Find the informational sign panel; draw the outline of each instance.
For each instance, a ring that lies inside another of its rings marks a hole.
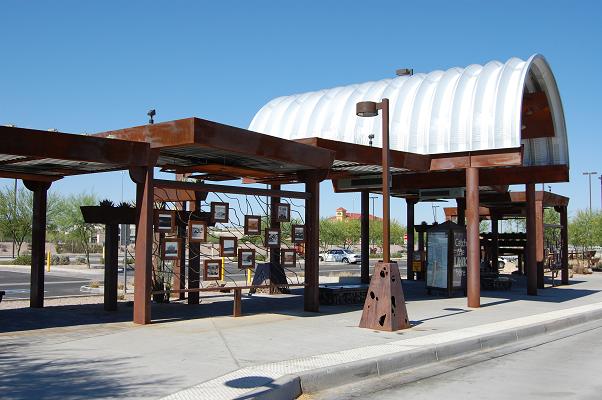
[[[427,247],[428,261],[426,281],[428,287],[447,289],[448,257],[448,233],[444,231],[437,232],[429,232],[428,234]]]
[[[452,278],[453,287],[461,287],[463,282],[464,276],[466,272],[467,260],[466,237],[466,232],[460,231],[455,231],[454,234],[453,252],[454,258]]]

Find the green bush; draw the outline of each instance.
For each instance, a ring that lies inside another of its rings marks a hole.
[[[32,259],[31,254],[25,254],[17,257],[13,260],[13,264],[16,265],[31,265],[32,261]]]
[[[70,258],[67,256],[52,255],[51,258],[51,265],[66,265],[70,264]]]

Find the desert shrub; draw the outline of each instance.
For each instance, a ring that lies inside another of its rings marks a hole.
[[[31,265],[32,261],[32,259],[31,254],[23,254],[21,255],[20,255],[13,260],[13,264],[16,265]]]

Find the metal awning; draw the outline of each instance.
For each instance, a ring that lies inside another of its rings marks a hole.
[[[0,126],[0,177],[21,179],[37,181],[52,181],[60,179],[65,176],[127,169],[131,167],[147,165],[149,145],[141,143],[59,132],[53,132],[15,127]]]
[[[254,179],[281,178],[293,181],[297,179],[296,173],[309,170],[330,170],[334,157],[333,152],[327,149],[318,148],[304,144],[198,118],[188,118],[179,120],[98,133],[97,136],[110,138],[149,143],[151,151],[156,150],[158,154],[157,166],[168,172],[194,174],[193,177],[205,180],[219,180],[235,178],[250,178]]]

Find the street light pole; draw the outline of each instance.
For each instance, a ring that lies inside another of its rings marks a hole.
[[[376,219],[375,218],[375,209],[374,202],[377,197],[378,196],[370,196],[370,198],[372,201],[372,220]]]
[[[390,156],[389,147],[389,99],[383,98],[380,103],[373,102],[369,101],[356,103],[356,114],[361,117],[372,117],[378,115],[378,110],[382,110],[382,183],[383,205],[383,263],[390,263],[390,191],[389,160]]]
[[[589,211],[591,215],[592,210],[592,206],[591,187],[591,179],[592,175],[596,175],[599,173],[595,172],[583,172],[583,176],[584,175],[588,176],[589,186]]]

